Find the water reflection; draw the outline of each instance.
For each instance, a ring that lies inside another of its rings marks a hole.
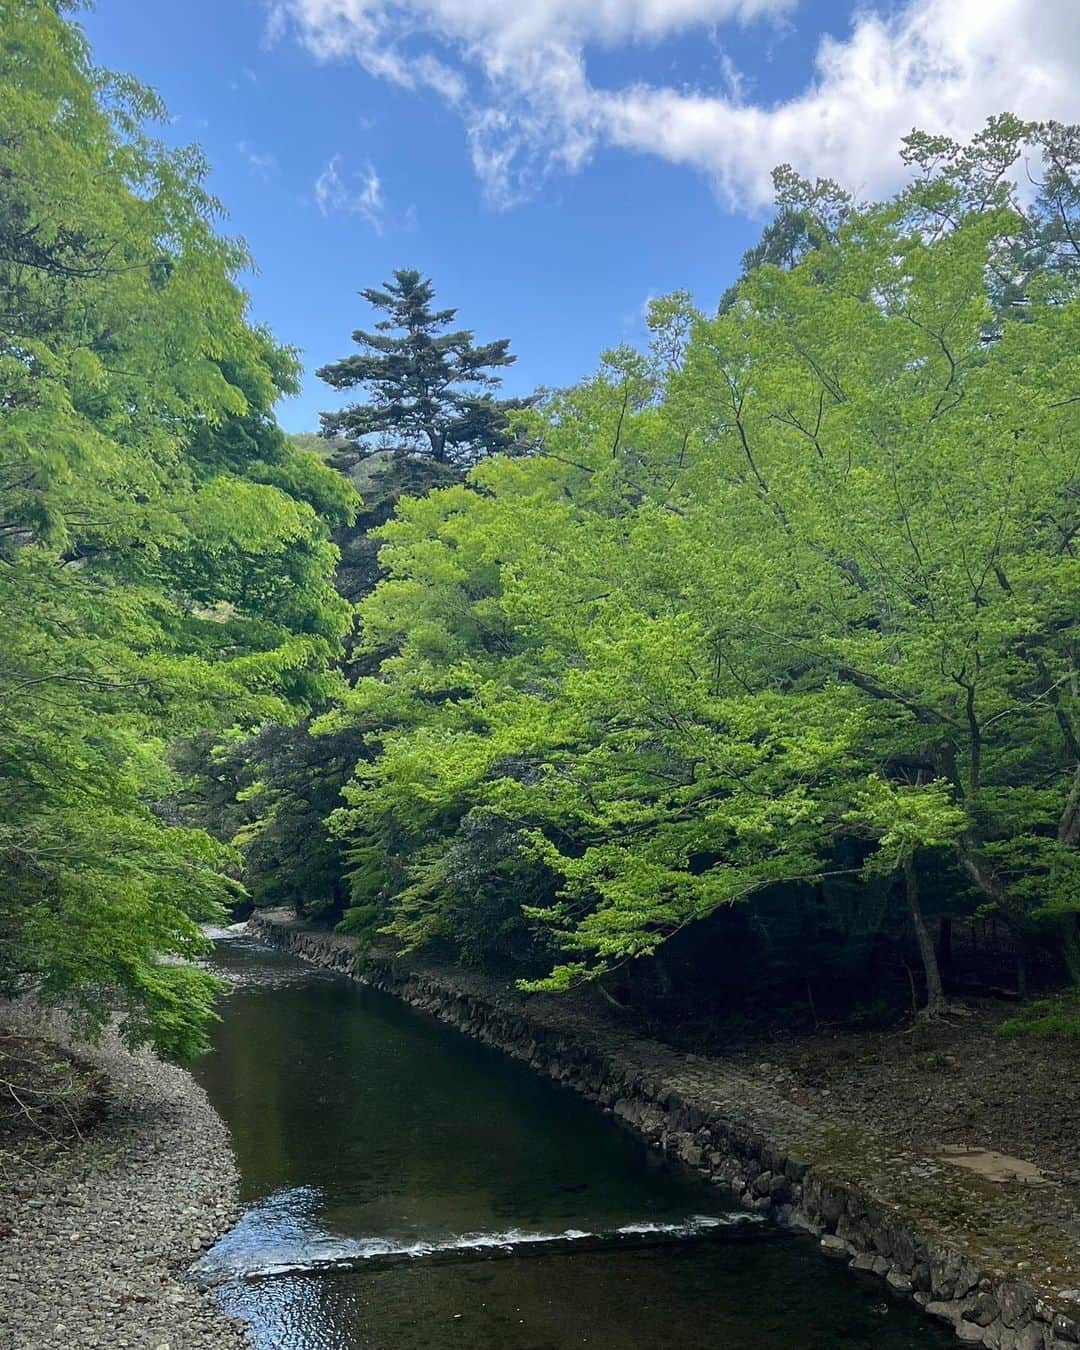
[[[242,1174],[247,1213],[201,1264],[203,1277],[222,1280],[220,1298],[227,1311],[248,1319],[258,1350],[426,1350],[460,1346],[475,1350],[637,1350],[669,1343],[683,1350],[859,1350],[908,1350],[949,1344],[908,1309],[823,1262],[812,1246],[762,1225],[738,1224],[719,1191],[673,1168],[588,1103],[392,999],[243,940],[221,942],[213,965],[234,982],[199,1076],[230,1126]],[[342,1261],[360,1268],[335,1272]]]
[[[356,1350],[563,1350],[580,1346],[592,1350],[824,1350],[943,1350],[951,1341],[915,1320],[914,1313],[825,1265],[819,1254],[799,1244],[735,1243],[627,1253],[602,1253],[445,1266],[422,1263],[339,1277],[288,1277],[272,1282],[226,1286],[224,1308],[254,1325],[256,1350]]]

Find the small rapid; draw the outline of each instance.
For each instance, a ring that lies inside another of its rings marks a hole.
[[[467,1233],[434,1240],[406,1242],[377,1237],[349,1240],[309,1233],[293,1246],[265,1247],[260,1251],[244,1240],[243,1226],[262,1227],[265,1212],[256,1207],[235,1232],[240,1240],[226,1238],[192,1268],[192,1275],[208,1286],[232,1279],[261,1280],[286,1275],[331,1275],[372,1266],[415,1261],[461,1261],[538,1256],[562,1253],[639,1249],[717,1240],[752,1230],[759,1231],[760,1216],[746,1214],[689,1216],[684,1222],[633,1222],[603,1233],[571,1228],[558,1232],[535,1232],[514,1228],[499,1232]]]

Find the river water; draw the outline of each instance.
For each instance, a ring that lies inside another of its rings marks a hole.
[[[199,1262],[195,1274],[216,1284],[224,1309],[248,1321],[257,1350],[655,1350],[931,1350],[951,1344],[908,1305],[824,1261],[813,1243],[738,1214],[719,1190],[672,1166],[586,1101],[390,997],[243,939],[219,942],[212,964],[234,984],[197,1075],[230,1128],[241,1172],[245,1212],[236,1227]]]

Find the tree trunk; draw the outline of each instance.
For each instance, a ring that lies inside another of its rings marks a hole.
[[[912,922],[924,970],[927,993],[926,1015],[931,1018],[941,1017],[947,1011],[936,950],[927,927],[919,896],[918,877],[913,857],[904,861],[904,884],[905,896]]]
[[[1062,844],[1073,846],[1080,844],[1080,764],[1075,770],[1071,788],[1066,804],[1059,821],[1058,832],[1058,839]]]
[[[940,970],[944,979],[948,979],[951,973],[953,961],[952,930],[952,918],[943,915],[939,922],[939,933],[937,947],[937,953]]]
[[[662,955],[654,955],[653,959],[659,999],[663,1001],[670,1000],[673,993],[673,983],[667,963]]]

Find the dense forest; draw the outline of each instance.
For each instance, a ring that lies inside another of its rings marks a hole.
[[[679,292],[651,302],[648,348],[615,347],[580,385],[513,401],[499,397],[511,342],[478,340],[417,270],[364,290],[351,352],[321,370],[330,406],[319,435],[288,437],[275,422],[275,401],[294,388],[301,357],[251,322],[241,281],[247,253],[221,231],[198,150],[168,150],[152,131],[164,111],[149,90],[96,69],[77,26],[48,0],[11,0],[0,21],[0,597],[5,639],[0,657],[0,990],[63,1002],[93,1028],[121,1007],[128,1035],[181,1058],[200,1049],[215,983],[188,960],[204,947],[199,922],[279,904],[368,939],[495,966],[535,992],[595,983],[613,1003],[719,1016],[852,1010],[896,997],[939,1016],[959,975],[950,938],[955,923],[991,929],[1013,992],[1080,985],[1080,128],[997,117],[967,144],[916,131],[900,146],[909,185],[879,203],[778,168],[775,213],[736,278],[717,276],[718,306]],[[1069,995],[1022,1011],[1013,1025],[1080,1030]]]

